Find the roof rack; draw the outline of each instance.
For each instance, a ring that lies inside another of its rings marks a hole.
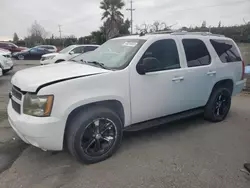
[[[150,33],[143,33],[143,32],[139,35],[142,36],[147,35],[160,34],[164,34],[179,35],[197,35],[208,36],[212,36],[225,37],[224,35],[216,34],[214,34],[210,32],[191,32],[180,30],[175,31],[171,30],[167,31],[162,31]]]
[[[198,35],[207,36],[211,36],[226,37],[224,35],[216,34],[214,34],[210,32],[191,32],[183,31],[179,31],[177,32],[173,32],[170,34],[175,35]]]

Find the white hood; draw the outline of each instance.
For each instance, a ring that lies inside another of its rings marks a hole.
[[[96,67],[73,62],[64,62],[64,63],[48,65],[46,66],[39,66],[22,70],[17,72],[12,78],[11,83],[22,90],[23,91],[36,92],[37,88],[42,85],[45,84],[66,79],[77,77],[90,75],[108,72],[110,71]]]
[[[55,56],[59,54],[60,53],[49,53],[41,56],[44,57]]]
[[[9,51],[0,50],[0,55],[11,55],[11,52]]]

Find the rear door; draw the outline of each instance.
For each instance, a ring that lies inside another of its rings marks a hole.
[[[183,60],[185,65],[185,86],[186,90],[184,92],[184,99],[182,103],[184,109],[188,110],[189,109],[200,107],[205,105],[209,97],[215,82],[217,71],[216,73],[215,63],[211,55],[210,49],[208,48],[206,44],[208,41],[204,37],[199,39],[192,36],[179,36],[179,43],[182,47],[181,52],[184,58]]]

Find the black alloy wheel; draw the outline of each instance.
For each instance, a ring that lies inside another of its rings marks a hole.
[[[227,88],[223,88],[215,88],[208,101],[205,107],[204,111],[204,115],[205,119],[209,120],[213,122],[219,122],[225,119],[230,109],[231,105],[231,99],[232,91],[231,91]]]
[[[81,162],[89,164],[96,163],[104,160],[112,156],[120,146],[121,144],[123,132],[123,124],[121,119],[119,115],[113,110],[106,107],[100,106],[92,106],[78,112],[72,119],[65,131],[66,135],[67,148],[71,154],[75,157]]]
[[[104,154],[109,151],[111,147],[112,147],[117,136],[117,132],[115,124],[109,119],[105,118],[98,118],[91,122],[86,128],[82,135],[81,142],[81,146],[86,155],[93,157],[100,156]]]
[[[227,114],[230,107],[230,103],[229,100],[231,100],[231,99],[225,91],[222,91],[217,97],[215,103],[214,111],[214,115],[219,117],[223,117]]]

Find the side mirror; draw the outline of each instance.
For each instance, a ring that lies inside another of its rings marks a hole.
[[[74,54],[74,51],[70,51],[69,54],[72,55]]]
[[[151,72],[157,70],[157,68],[159,68],[160,63],[156,58],[152,57],[148,57],[146,58],[145,58],[138,64],[136,68],[138,73],[142,75],[143,75],[148,72]]]

